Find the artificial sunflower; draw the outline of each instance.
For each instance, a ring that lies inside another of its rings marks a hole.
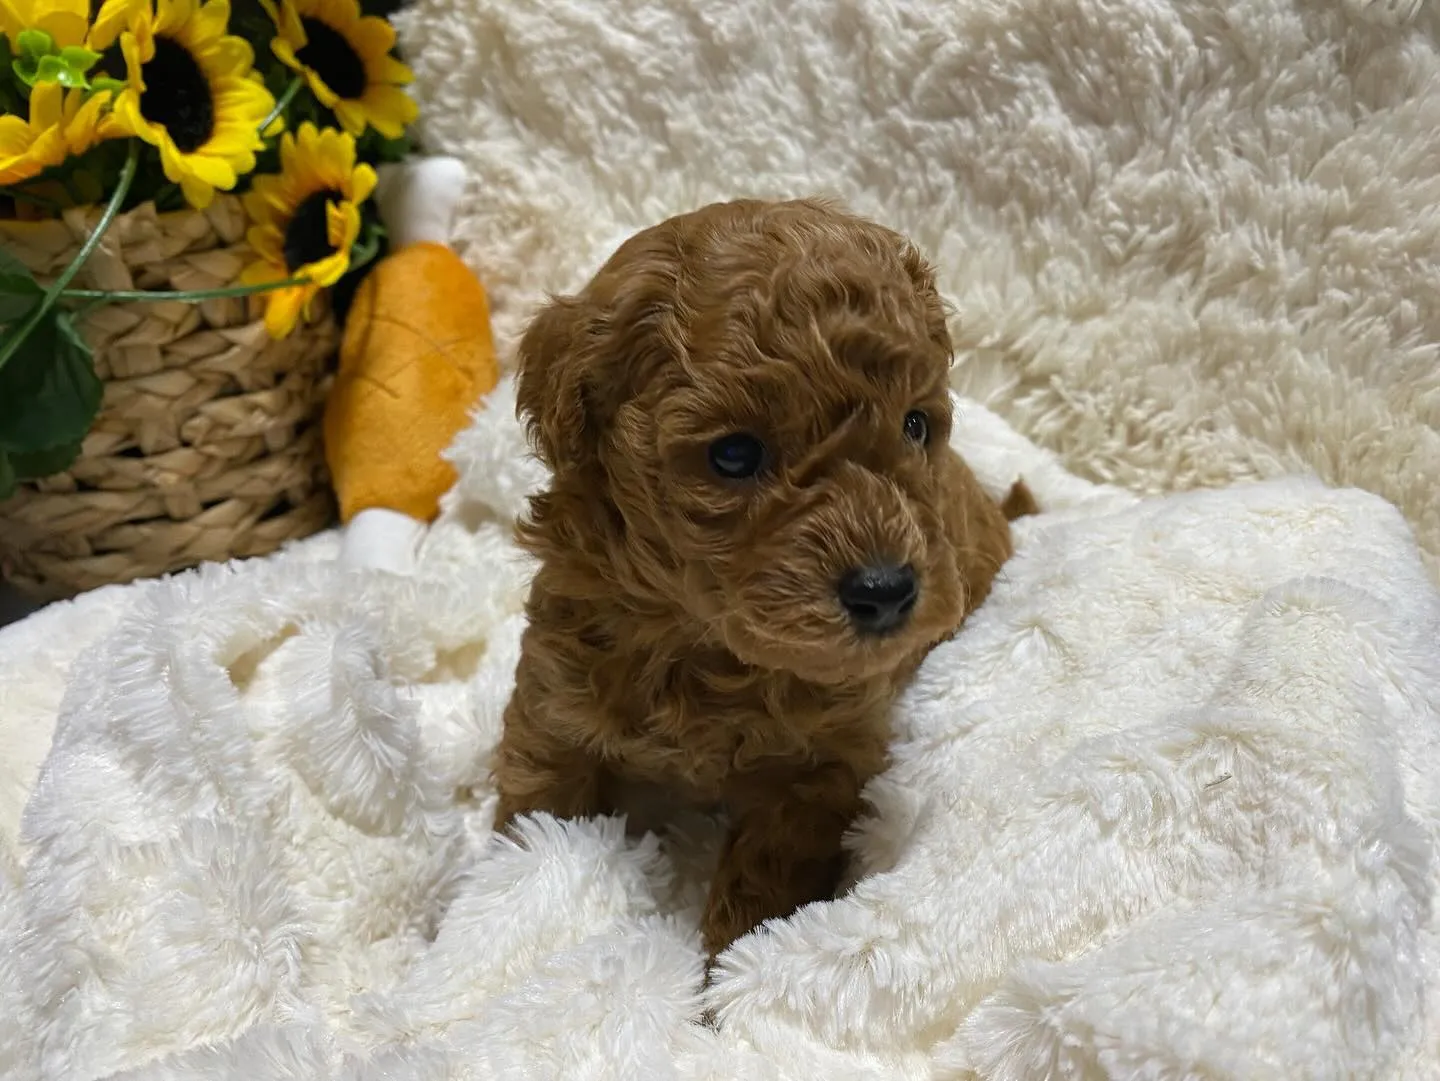
[[[246,239],[260,259],[241,272],[243,284],[266,284],[297,277],[308,279],[304,282],[267,293],[266,326],[272,337],[288,335],[303,312],[308,318],[310,304],[321,289],[334,284],[349,267],[351,250],[360,232],[360,206],[373,192],[377,174],[368,164],[356,164],[355,140],[349,134],[304,123],[296,135],[287,133],[280,142],[280,174],[255,177],[243,203],[252,223]]]
[[[83,153],[101,139],[104,123],[104,108],[109,99],[108,91],[88,95],[81,89],[66,90],[57,83],[36,84],[30,96],[28,119],[13,115],[0,116],[0,185],[11,185],[27,180],[73,156]]]
[[[276,58],[303,76],[315,97],[334,114],[342,127],[353,136],[361,135],[368,124],[388,139],[398,138],[417,115],[417,105],[402,88],[414,78],[409,68],[390,55],[397,35],[386,19],[361,15],[358,0],[278,0],[260,0],[278,27],[271,46]]]
[[[119,0],[106,4],[92,33],[92,48],[104,51],[111,43],[109,36],[117,34],[125,62],[124,87],[116,95],[111,122],[117,134],[133,135],[158,148],[165,177],[179,185],[187,201],[196,208],[208,207],[216,189],[228,190],[255,166],[255,153],[263,148],[260,128],[275,106],[273,97],[252,71],[253,51],[244,39],[227,34],[230,9],[228,0],[153,0]]]

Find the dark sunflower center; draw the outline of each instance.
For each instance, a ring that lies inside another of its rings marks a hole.
[[[341,201],[343,194],[334,190],[322,190],[309,195],[297,207],[285,231],[283,249],[287,269],[292,275],[305,265],[319,261],[335,253],[337,248],[329,242],[327,224],[327,203]]]
[[[356,99],[362,97],[367,84],[364,60],[347,39],[328,24],[307,16],[301,16],[301,23],[307,38],[307,44],[295,53],[297,58],[303,65],[313,70],[336,95],[344,99]]]
[[[147,121],[164,127],[179,150],[184,153],[193,152],[209,140],[214,130],[214,103],[209,83],[196,60],[186,48],[170,38],[158,36],[154,40],[154,57],[142,66],[142,77],[146,87],[140,98],[140,112]]]

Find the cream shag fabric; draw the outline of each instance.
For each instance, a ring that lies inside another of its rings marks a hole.
[[[543,290],[575,287],[621,235],[714,198],[828,192],[911,234],[940,264],[960,357],[956,389],[986,403],[1082,475],[1150,493],[1302,471],[1384,495],[1416,526],[1432,573],[1440,575],[1440,6],[1430,0],[548,0],[417,0],[405,24],[429,146],[462,157],[475,178],[460,228],[468,257],[494,291],[503,338],[514,334]]]
[[[962,404],[956,440],[992,492],[1023,472],[1049,513],[1021,524],[1020,549],[993,596],[955,641],[935,651],[895,711],[895,765],[873,785],[874,814],[857,828],[855,890],[739,942],[703,1000],[697,919],[717,838],[713,823],[682,821],[666,840],[627,841],[616,820],[532,823],[522,847],[493,837],[486,763],[512,683],[527,566],[508,542],[508,519],[538,474],[524,456],[509,381],[455,447],[462,478],[411,579],[339,570],[330,536],[272,559],[89,596],[0,633],[0,728],[22,751],[60,701],[55,739],[0,877],[0,1075],[8,1081],[398,1081],[1187,1078],[1430,1079],[1440,1071],[1440,665],[1440,606],[1403,519],[1375,496],[1294,479],[1145,501],[1076,479],[978,405]],[[54,636],[94,642],[72,662]],[[719,1030],[696,1023],[705,1007],[717,1011]]]

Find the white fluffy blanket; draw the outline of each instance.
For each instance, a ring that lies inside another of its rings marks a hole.
[[[522,847],[492,837],[485,765],[512,679],[527,566],[508,542],[508,519],[537,474],[522,449],[507,382],[456,447],[462,478],[412,580],[337,569],[330,537],[281,557],[96,595],[0,633],[0,714],[10,735],[43,723],[66,666],[54,632],[95,628],[69,673],[56,731],[0,889],[0,1077],[43,1081],[477,1081],[481,1079],[1278,1078],[1432,1078],[1440,1067],[1440,936],[1433,902],[1440,882],[1440,603],[1400,514],[1377,498],[1300,479],[1144,502],[1076,480],[974,403],[961,403],[956,443],[993,491],[1023,471],[1050,512],[1020,525],[1020,548],[992,597],[955,641],[935,651],[895,711],[895,766],[872,786],[874,810],[853,838],[859,881],[852,892],[739,942],[704,999],[696,921],[716,834],[712,822],[680,822],[673,837],[628,842],[615,820],[533,824]],[[708,1005],[719,1028],[696,1023]]]

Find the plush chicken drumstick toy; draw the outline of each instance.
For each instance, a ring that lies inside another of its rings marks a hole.
[[[340,557],[343,563],[407,573],[413,569],[418,543],[439,509],[440,498],[456,479],[453,467],[440,456],[467,421],[476,402],[496,386],[498,371],[485,288],[448,245],[454,210],[465,180],[462,163],[450,158],[423,158],[381,168],[376,198],[392,249],[362,281],[346,319],[336,380],[325,407],[324,430],[326,453],[344,530]]]

